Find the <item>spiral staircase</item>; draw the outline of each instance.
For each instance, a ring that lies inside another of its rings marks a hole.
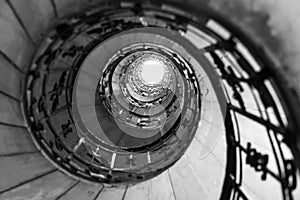
[[[298,65],[300,45],[296,39],[299,28],[300,17],[296,14],[300,4],[293,0],[289,4],[273,1],[248,1],[230,0],[225,1],[179,0],[166,1],[44,0],[0,0],[0,61],[1,65],[0,84],[0,200],[50,199],[82,200],[189,199],[300,199],[299,175],[300,157],[300,89],[299,85],[300,73]],[[286,16],[281,10],[290,11]]]

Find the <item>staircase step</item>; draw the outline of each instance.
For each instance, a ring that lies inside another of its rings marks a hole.
[[[149,183],[150,182],[146,181],[130,187],[127,190],[124,200],[133,200],[148,199],[149,187]]]
[[[172,184],[170,180],[169,174],[166,170],[166,172],[164,172],[158,176],[150,180],[149,181],[149,194],[148,196],[150,200],[175,200],[174,192],[172,186]]]
[[[124,194],[125,196],[126,189],[125,187],[121,188],[111,188],[107,187],[103,189],[100,194],[96,200],[107,200],[105,199],[114,200],[123,200]]]
[[[62,200],[94,200],[95,198],[103,188],[103,185],[93,185],[82,182],[80,182],[80,183],[70,190],[64,195],[59,199]]]
[[[39,153],[36,153],[6,157],[0,157],[0,176],[2,181],[0,183],[0,193],[7,191],[34,179],[35,179],[55,169],[55,167]]]
[[[28,199],[49,200],[53,200],[59,197],[64,194],[67,190],[75,184],[76,184],[76,180],[73,179],[62,173],[58,171],[56,171],[33,181],[27,183],[21,186],[7,192],[1,195],[0,194],[0,199],[4,200],[19,199],[30,200]]]
[[[190,167],[188,163],[188,160],[183,156],[175,165],[168,170],[170,174],[171,180],[175,194],[176,199],[181,200],[189,200],[206,199],[206,194],[203,187],[202,186]]]
[[[22,154],[29,152],[34,152],[38,151],[34,144],[30,135],[27,131],[26,129],[18,128],[14,128],[0,125],[0,156],[7,156],[13,154],[17,154],[21,153]]]

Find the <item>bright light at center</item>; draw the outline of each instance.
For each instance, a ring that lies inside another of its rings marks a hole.
[[[145,83],[150,84],[156,84],[160,83],[163,79],[165,72],[164,66],[161,62],[154,60],[147,60],[142,64],[141,71],[141,77],[144,81]]]

